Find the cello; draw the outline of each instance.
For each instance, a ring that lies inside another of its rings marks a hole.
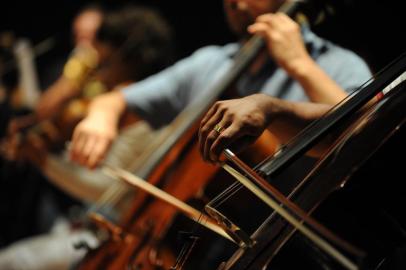
[[[254,170],[247,166],[230,151],[224,150],[228,160],[235,165],[237,169],[232,168],[227,164],[222,166],[270,206],[274,201],[273,212],[250,237],[255,244],[248,248],[241,248],[226,262],[221,265],[218,269],[291,269],[299,267],[314,269],[404,269],[405,227],[405,218],[401,211],[401,206],[404,201],[404,190],[401,182],[395,177],[400,171],[400,165],[392,155],[392,151],[399,151],[405,131],[404,124],[406,117],[403,107],[406,101],[405,89],[406,55],[404,54],[383,70],[374,81],[353,95],[345,102],[306,129],[277,154],[265,160]],[[323,154],[316,164],[308,173],[304,179],[300,179],[285,198],[275,187],[272,180],[331,131],[337,132],[338,128],[338,133],[332,145]],[[216,208],[224,202],[224,198],[242,187],[236,184],[206,206],[209,213],[219,216]],[[311,215],[332,228],[340,237],[331,236],[329,230],[314,224]],[[315,241],[303,228],[309,228],[323,237],[321,242]],[[338,252],[334,254],[323,243],[325,239]],[[340,238],[351,240],[351,244],[341,242]],[[370,101],[375,95],[379,95],[377,101]],[[384,165],[390,170],[379,170]]]
[[[195,142],[196,138],[197,122],[210,105],[223,93],[224,89],[230,86],[253,59],[255,54],[263,48],[264,43],[260,37],[254,37],[240,52],[236,57],[233,66],[222,80],[217,84],[213,84],[214,88],[210,94],[195,98],[193,103],[184,110],[173,122],[170,135],[163,139],[157,148],[153,147],[151,154],[142,165],[136,174],[150,183],[161,187],[167,192],[184,201],[196,195],[208,179],[216,172],[216,168],[200,162]],[[163,213],[163,207],[158,203],[154,207],[149,201],[146,195],[138,194],[133,204],[133,211],[129,211],[129,216],[120,228],[125,235],[115,242],[112,237],[104,243],[100,249],[94,251],[84,260],[82,269],[94,269],[102,265],[107,269],[119,269],[125,267],[136,268],[161,267],[159,263],[146,261],[142,263],[138,263],[136,258],[147,258],[151,256],[140,256],[144,250],[150,246],[154,246],[160,236],[164,234],[166,227],[172,216],[173,209],[168,211],[167,218]],[[157,254],[156,249],[149,248],[148,254]],[[188,181],[189,187],[180,181]],[[145,214],[147,209],[149,213],[149,217]],[[191,184],[190,179],[195,179]],[[152,237],[150,232],[156,237]]]
[[[112,261],[113,259],[106,261],[104,265],[110,265],[107,267],[112,267],[110,268],[116,267],[118,268],[123,265],[125,265],[123,266],[129,265],[124,261],[126,256],[127,258],[129,253],[133,257],[135,257],[138,252],[136,250],[137,248],[128,247],[128,251],[127,253],[127,248],[124,248],[125,251],[121,252],[116,252],[119,248],[120,243],[118,243],[114,249],[114,244],[111,244],[113,250],[114,250],[111,254],[119,253],[116,257],[117,261],[118,261],[122,258],[123,258],[123,262],[121,263],[117,262],[116,266]],[[135,229],[127,228],[127,225],[125,229],[125,230],[128,233],[126,234],[131,235],[131,232],[143,231],[142,230],[136,228]],[[182,134],[185,130],[183,126],[178,126],[175,130],[178,134]],[[159,216],[160,213],[162,217],[162,213],[158,212],[157,210],[158,214],[155,214],[156,218],[154,217],[150,219],[153,220],[149,223],[155,223],[153,221],[157,220]],[[136,220],[142,220],[138,217],[136,212],[133,212],[132,216],[136,216],[136,218],[133,218],[135,223]],[[150,174],[147,170],[143,170],[148,172],[144,175],[147,177],[145,177],[141,174],[142,178],[150,178]],[[187,115],[192,115],[193,116],[196,114],[191,110],[185,110],[187,111]],[[138,228],[140,227],[148,227],[146,223],[148,223],[149,222],[144,222],[145,226],[143,226],[142,221],[140,221],[139,226]],[[153,238],[145,235],[148,233],[144,233],[140,235],[145,238]],[[128,267],[136,267],[141,264],[136,263]],[[201,100],[209,100],[209,101],[213,98],[201,98]],[[154,152],[159,154],[157,155],[161,155],[161,150],[158,150]],[[166,151],[164,151],[165,156],[166,155],[172,155]],[[174,192],[179,190],[181,189],[176,188],[176,191],[174,187]],[[143,206],[139,207],[134,207],[138,209],[143,208]],[[131,236],[130,236],[129,237],[130,240],[127,241],[133,241]],[[169,181],[160,179],[160,181],[162,181],[169,182]],[[133,233],[134,235],[133,239],[134,238],[136,237],[135,233]],[[182,167],[178,164],[175,165],[180,167]],[[155,161],[153,164],[154,168],[155,166]],[[154,231],[154,233],[158,235],[159,234]],[[124,238],[122,242],[126,242]],[[132,250],[130,249],[135,250],[135,252],[131,251]],[[169,142],[172,139],[168,139]],[[174,170],[171,167],[170,170]],[[159,178],[163,178],[161,177],[157,177],[157,179]],[[152,182],[152,179],[148,181]],[[170,181],[170,184],[172,184],[172,181]],[[112,258],[115,255],[111,255]],[[143,232],[147,231],[149,230],[143,230],[145,231]],[[137,240],[134,240],[134,244],[135,242]],[[193,160],[192,158],[189,160]]]

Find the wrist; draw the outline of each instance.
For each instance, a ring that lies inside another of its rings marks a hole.
[[[314,69],[315,65],[314,61],[309,57],[311,56],[304,56],[300,58],[292,61],[287,65],[285,69],[288,74],[293,78],[296,80],[300,81],[306,79],[309,74],[311,74],[312,70]]]
[[[267,125],[270,125],[274,120],[279,119],[284,119],[293,113],[294,109],[294,108],[291,103],[265,94],[258,94],[261,96],[257,97],[261,100],[261,109],[264,113],[266,120]]]
[[[266,94],[265,94],[259,93],[261,94],[256,94],[254,95],[257,100],[257,105],[265,118],[265,121],[266,125],[269,125],[273,118],[274,118],[279,114],[281,113],[281,108],[278,102],[276,102],[276,98],[273,97]]]
[[[113,123],[114,125],[118,125],[119,120],[121,116],[125,111],[126,105],[124,98],[121,93],[122,92],[111,92],[107,94],[102,95],[94,99],[94,101],[90,104],[88,114],[88,118],[96,118]]]

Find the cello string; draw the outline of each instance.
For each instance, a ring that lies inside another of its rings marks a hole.
[[[208,221],[208,217],[203,214],[203,210],[201,210],[199,216],[197,220],[195,220],[194,227],[191,231],[190,234],[189,238],[184,245],[183,245],[181,250],[176,259],[175,264],[174,266],[169,269],[173,270],[178,269],[182,269],[187,260],[190,256],[191,253],[199,237],[197,237],[197,232],[199,228],[198,224],[201,224]],[[201,220],[205,217],[205,221]]]
[[[187,240],[187,244],[186,242],[182,247],[182,248],[175,261],[174,267],[173,265],[170,269],[171,270],[181,270],[189,257],[198,239],[196,236],[190,236],[190,239]]]
[[[246,177],[227,164],[223,167],[229,168],[235,171],[246,179],[248,184],[253,185],[262,192],[269,193],[266,195],[272,199],[270,200],[278,201],[278,205],[279,204],[285,207],[308,224],[315,230],[321,233],[323,236],[352,253],[355,254],[361,254],[362,252],[343,240],[339,238],[334,234],[311,217],[305,211],[283,195],[282,193],[271,185],[261,177],[247,165],[235,156],[231,151],[227,149],[225,153],[228,158],[238,167],[248,175]],[[252,181],[248,179],[250,177]]]
[[[246,46],[245,46],[239,51],[238,55],[239,56],[234,59],[236,60],[234,66],[244,66],[247,61],[249,55],[248,51],[249,53],[254,45],[260,48],[263,46],[262,38],[258,36],[254,36],[253,38],[248,41]],[[280,9],[281,12],[289,13],[295,9],[300,1],[288,1],[282,5]],[[257,44],[262,44],[259,46],[255,45]],[[147,155],[148,158],[152,155]],[[155,153],[152,150],[151,153]],[[178,117],[176,118],[180,118],[182,117]],[[107,199],[106,200],[110,197],[107,197]],[[255,52],[254,55],[256,54]]]
[[[115,205],[128,191],[128,187],[119,182],[116,182],[106,190],[96,201],[92,206],[90,206],[87,212],[97,212],[109,205]],[[148,144],[148,148],[144,149],[141,153],[135,160],[131,162],[130,166],[133,170],[137,171],[140,166],[145,163],[145,158],[151,155],[155,150],[157,145],[161,145],[160,144],[165,137],[166,139],[168,128],[163,132],[159,132],[152,142]],[[120,140],[120,136],[115,142],[115,144],[119,144],[124,146],[124,148],[127,148],[126,141]],[[70,142],[66,143],[66,147],[69,152]],[[115,159],[115,153],[113,150],[112,155],[112,159]],[[99,165],[103,168],[103,163]]]
[[[237,192],[241,189],[242,185],[238,185],[239,182],[235,182],[217,196],[207,204],[211,205],[209,206],[218,207],[224,203],[228,200]]]
[[[391,82],[391,85],[385,87],[381,87],[384,89],[382,90],[381,88],[381,93],[384,94],[386,94],[387,93],[401,82],[405,80],[406,74],[406,72],[404,72],[399,76],[397,78],[392,84]],[[343,263],[345,263],[345,261],[340,261]],[[359,88],[357,91],[360,90]],[[373,98],[370,99],[373,100]],[[378,97],[377,95],[376,97]],[[230,171],[229,169],[228,171]],[[243,177],[242,175],[241,177]],[[228,190],[230,190],[229,188]]]
[[[302,221],[290,214],[287,210],[283,208],[284,204],[280,204],[254,185],[251,181],[229,165],[224,165],[223,168],[233,176],[251,191],[264,202],[273,209],[287,221],[299,231],[314,243],[321,249],[334,258],[341,264],[348,269],[354,270],[359,269],[357,265],[350,260],[330,244],[305,226]]]
[[[235,75],[239,74],[240,69],[242,70],[246,63],[249,63],[248,59],[250,58],[250,54],[248,52],[253,49],[250,47],[257,47],[258,49],[262,47],[263,42],[258,42],[263,40],[258,36],[254,36],[243,48],[240,53],[238,58],[235,58],[235,62],[236,62],[234,66],[239,68],[232,69],[233,72],[230,72],[231,75]],[[198,101],[192,104],[185,109],[173,122],[176,125],[177,122],[183,122],[184,118],[189,119],[190,115],[188,108],[194,112],[196,107],[203,107],[201,106],[195,106],[201,103],[200,100],[207,100],[205,99],[195,99]],[[210,96],[209,100],[214,99],[219,93],[214,91],[216,95]],[[294,3],[288,3],[283,5],[284,6],[289,7],[294,5]],[[220,86],[225,86],[222,84],[218,84],[216,88],[220,88]],[[204,102],[204,106],[205,108],[208,102]],[[177,128],[179,129],[175,129],[180,132],[182,129]],[[230,78],[233,78],[229,76],[229,81],[233,81]],[[158,149],[162,146],[160,143]],[[148,158],[153,155],[147,155]],[[253,55],[256,54],[254,49]],[[222,89],[225,87],[221,87],[221,91]],[[192,120],[195,117],[191,117]],[[152,151],[153,153],[158,151]],[[145,175],[142,172],[141,175]],[[107,196],[107,199],[111,198]],[[170,134],[174,132],[169,132]],[[198,116],[198,114],[195,115]],[[163,140],[166,141],[168,140]]]
[[[135,186],[164,201],[175,207],[184,213],[188,217],[210,230],[219,235],[233,242],[235,241],[219,226],[202,212],[194,208],[180,200],[151,184],[131,173],[125,170],[106,164],[103,167],[102,171],[106,174],[114,178],[123,180],[124,181],[132,186]],[[208,222],[201,222],[203,216]]]
[[[141,175],[143,175],[142,173]],[[145,176],[144,178],[146,178]]]
[[[147,148],[141,153],[131,165],[132,171],[136,171],[145,177],[145,173],[142,172],[142,168],[147,164],[151,163],[151,156],[159,150],[166,141],[168,141],[168,137],[172,136],[173,131],[177,129],[176,125],[180,123],[172,123],[170,124],[160,132],[158,134],[151,143],[149,143]],[[117,202],[122,194],[124,194],[128,187],[123,186],[124,191],[119,190],[115,190],[114,187],[104,196],[96,202],[97,206],[93,209],[100,209],[106,206],[105,205]],[[100,167],[103,167],[103,164],[100,164]]]
[[[245,187],[241,183],[237,181],[232,184],[208,203],[208,205],[215,207],[219,207],[233,196],[240,190]],[[265,161],[265,160],[261,162],[254,167],[253,170],[257,172],[257,170]]]
[[[240,190],[244,187],[240,182],[235,182],[228,188],[219,194],[211,201],[208,204],[212,206],[217,207],[225,203]],[[332,113],[337,108],[349,100],[373,80],[375,77],[380,75],[384,71],[379,71],[375,75],[365,82],[358,88],[356,89],[350,94],[331,109],[326,114]],[[304,131],[309,130],[315,125],[317,121],[314,121],[307,126],[303,131],[298,134],[282,147],[282,149],[286,150],[297,141],[301,139],[301,135]],[[279,151],[274,154],[263,161],[254,167],[253,170],[257,172],[257,169],[264,163],[270,160],[277,155],[282,153]]]

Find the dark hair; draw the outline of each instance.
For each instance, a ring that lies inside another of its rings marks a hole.
[[[172,43],[172,32],[166,21],[154,10],[150,8],[139,6],[128,6],[108,13],[104,16],[102,24],[97,33],[97,39],[110,45],[116,49],[123,62],[134,70],[133,75],[133,79],[138,80],[142,79],[157,72],[168,65],[172,60],[173,50]]]

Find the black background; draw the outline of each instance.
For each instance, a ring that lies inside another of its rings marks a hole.
[[[378,71],[406,50],[404,12],[401,0],[328,0],[340,3],[336,16],[320,26],[314,28],[316,33],[354,51],[363,57],[374,71]],[[71,48],[70,31],[72,18],[80,8],[89,1],[69,0],[39,1],[4,0],[0,2],[0,31],[12,31],[19,37],[25,37],[31,40],[33,44],[37,44],[51,36],[56,42],[54,48],[45,54],[37,57],[36,61],[41,71],[48,68],[53,59],[68,54]],[[221,0],[188,1],[170,0],[143,0],[132,2],[151,5],[159,9],[173,27],[175,34],[175,39],[178,50],[178,58],[188,55],[201,46],[212,44],[223,44],[234,40],[224,20]],[[37,214],[33,209],[36,205],[37,201],[43,198],[43,194],[39,193],[40,185],[44,183],[33,168],[28,168],[12,167],[7,163],[2,164],[0,159],[0,165],[7,170],[1,171],[0,179],[4,191],[0,196],[0,214],[7,222],[0,223],[0,246],[19,238],[34,234],[34,223]],[[99,1],[112,7],[130,2],[117,0]]]
[[[363,57],[374,71],[379,70],[404,51],[406,42],[402,40],[405,32],[404,12],[401,6],[403,1],[395,0],[378,1],[374,0],[328,0],[337,6],[336,15],[328,20],[322,25],[314,28],[316,33],[354,51]],[[150,5],[156,7],[172,25],[175,31],[176,43],[178,50],[178,57],[186,56],[201,46],[211,44],[223,44],[234,39],[227,27],[224,20],[221,0],[189,1],[179,1],[151,0],[135,1],[105,0],[100,2],[110,7],[128,3],[137,3]],[[64,50],[68,51],[70,47],[69,33],[72,18],[77,10],[89,1],[70,0],[44,1],[25,1],[19,0],[7,1],[1,3],[0,31],[12,30],[19,36],[28,37],[35,44],[51,36],[57,41],[54,52]],[[48,53],[48,57],[52,57],[53,53]]]

